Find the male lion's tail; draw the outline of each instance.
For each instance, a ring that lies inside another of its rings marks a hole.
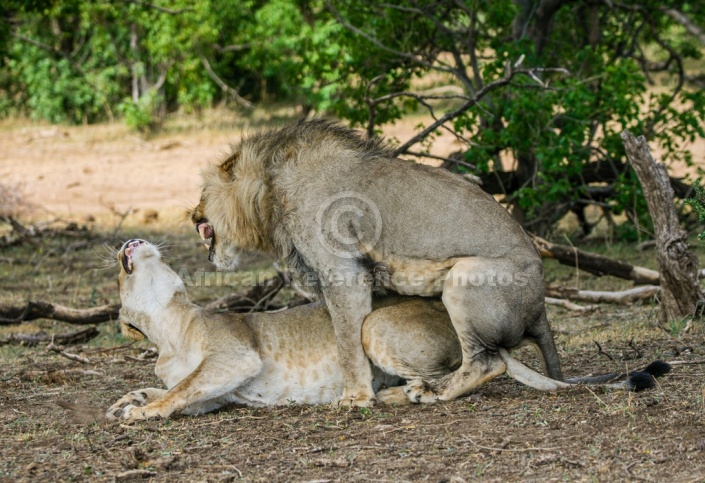
[[[570,378],[564,382],[549,378],[529,368],[514,358],[504,349],[499,349],[499,353],[507,368],[506,371],[509,376],[522,383],[533,388],[544,391],[550,391],[570,387],[577,384],[599,384],[609,388],[632,391],[636,392],[656,386],[655,378],[666,374],[672,369],[668,363],[661,361],[655,361],[639,371],[625,372],[614,372],[606,375]]]
[[[660,377],[671,371],[671,365],[663,361],[658,360],[649,364],[645,367],[637,371],[625,372],[615,372],[602,375],[570,378],[565,381],[571,384],[603,384],[608,387],[621,388],[633,391],[639,391],[653,387],[656,383],[655,378]]]

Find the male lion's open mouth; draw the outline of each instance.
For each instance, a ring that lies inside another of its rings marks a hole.
[[[205,220],[201,220],[196,223],[196,228],[198,232],[202,239],[206,241],[205,245],[208,250],[209,254],[208,253],[209,262],[213,260],[214,251],[215,247],[215,235],[213,227]]]
[[[133,270],[133,262],[132,258],[135,248],[147,242],[141,240],[133,239],[125,243],[121,251],[121,263],[124,270],[127,274],[131,274]]]

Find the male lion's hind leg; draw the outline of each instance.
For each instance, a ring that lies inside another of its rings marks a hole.
[[[462,361],[458,369],[436,380],[412,381],[404,388],[410,401],[426,403],[441,400],[451,400],[466,394],[495,377],[506,372],[507,366],[497,351],[499,347],[518,344],[524,336],[525,329],[522,320],[527,303],[533,302],[534,288],[512,284],[513,279],[520,271],[510,259],[487,259],[478,257],[461,259],[450,269],[443,286],[442,301],[447,310],[461,346]],[[539,299],[543,305],[543,296]]]
[[[123,419],[125,415],[131,412],[132,408],[143,407],[152,402],[164,396],[167,392],[166,390],[154,388],[145,388],[139,390],[130,392],[126,394],[113,404],[106,412],[106,419],[110,420]]]
[[[437,380],[432,381],[414,380],[401,387],[410,402],[415,403],[431,403],[441,400],[451,400],[464,395],[492,379],[506,372],[506,365],[498,354],[485,351],[470,356],[464,353],[463,363],[457,370]]]

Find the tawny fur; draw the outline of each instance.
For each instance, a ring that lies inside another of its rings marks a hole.
[[[158,248],[141,240],[131,240],[117,253],[120,267],[119,286],[122,305],[120,319],[124,332],[135,338],[149,337],[160,349],[155,371],[168,389],[146,388],[128,393],[112,405],[105,414],[107,419],[128,419],[165,418],[175,414],[199,414],[211,411],[231,402],[256,406],[294,404],[320,404],[335,401],[343,392],[343,373],[336,348],[336,339],[330,315],[322,303],[315,303],[276,313],[234,314],[206,310],[191,303],[177,274],[162,262]],[[375,390],[388,386],[377,393],[378,399],[386,403],[422,402],[415,391],[427,380],[445,376],[460,365],[462,356],[460,343],[443,304],[437,300],[411,297],[387,297],[376,301],[362,328],[362,344],[373,368]],[[503,348],[496,353],[485,353],[485,359],[471,368],[483,383],[505,372],[522,383],[541,390],[552,390],[569,386],[536,373],[511,357]],[[616,375],[606,379],[593,382],[610,382]],[[573,382],[591,382],[590,378]]]
[[[559,360],[545,313],[542,259],[525,233],[501,205],[477,186],[447,171],[400,160],[379,140],[367,140],[355,131],[324,120],[302,121],[284,129],[252,135],[238,143],[224,162],[204,169],[202,199],[191,215],[200,232],[209,234],[211,260],[220,268],[233,269],[241,249],[272,253],[286,260],[292,273],[310,291],[320,291],[331,314],[344,367],[345,389],[342,403],[363,406],[373,403],[370,371],[360,340],[362,322],[372,308],[372,290],[441,297],[462,345],[463,363],[456,372],[426,384],[417,396],[424,400],[452,399],[477,387],[491,367],[476,371],[487,359],[485,352],[495,353],[501,348],[509,349],[529,338],[539,347],[547,375],[562,380]],[[331,208],[329,225],[322,222],[321,211],[347,202],[344,197],[351,197],[349,209],[342,218]],[[331,275],[347,280],[343,284],[331,283]]]

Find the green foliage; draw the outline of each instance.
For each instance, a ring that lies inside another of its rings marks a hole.
[[[150,132],[155,130],[158,126],[158,121],[156,121],[153,115],[155,96],[151,95],[146,95],[136,102],[129,98],[124,100],[118,107],[120,112],[124,116],[125,122],[130,128],[142,132]]]
[[[686,59],[699,59],[701,49],[688,39],[688,33],[668,15],[650,16],[661,7],[656,1],[641,2],[636,7],[611,8],[583,3],[559,8],[549,25],[538,25],[534,11],[529,12],[523,33],[517,36],[520,3],[509,0],[493,1],[470,0],[429,4],[406,1],[380,5],[374,2],[335,2],[339,16],[358,30],[353,44],[341,41],[353,66],[339,102],[331,104],[333,112],[363,126],[373,123],[376,129],[420,108],[423,92],[416,89],[416,98],[402,93],[414,90],[414,80],[428,75],[443,76],[438,82],[454,84],[471,96],[505,74],[507,63],[523,59],[522,68],[564,67],[569,74],[540,72],[541,84],[525,77],[515,77],[508,86],[490,91],[483,99],[453,117],[447,125],[472,142],[464,157],[481,174],[504,171],[501,161],[514,167],[519,186],[505,199],[523,209],[528,219],[545,217],[551,222],[570,207],[593,202],[617,214],[625,213],[635,226],[629,229],[631,237],[650,230],[651,219],[637,179],[628,167],[620,135],[625,128],[648,137],[666,163],[681,161],[692,165],[693,159],[686,145],[705,136],[705,90],[684,88],[681,67]],[[681,1],[671,6],[689,13],[691,19],[705,25],[705,10],[692,8],[691,2]],[[453,111],[463,101],[457,101],[444,109],[426,98],[436,119]],[[585,171],[598,170],[600,165],[614,166],[606,183]],[[598,35],[591,37],[586,17],[594,13]],[[663,63],[655,75],[648,65]],[[370,98],[382,100],[370,108]]]
[[[695,192],[695,196],[691,198],[686,199],[685,201],[693,210],[697,214],[699,222],[705,223],[705,190],[701,185],[700,180],[696,180],[693,186]],[[705,231],[697,236],[701,240],[705,240]]]
[[[640,228],[649,230],[648,212],[636,178],[629,171],[619,134],[625,129],[645,134],[664,162],[695,163],[686,145],[705,136],[705,91],[685,85],[685,70],[703,70],[702,45],[655,0],[609,4],[597,2],[559,2],[548,20],[538,1],[518,2],[511,0],[417,1],[377,2],[370,0],[241,0],[237,2],[166,0],[155,2],[128,2],[68,0],[10,0],[0,7],[0,31],[0,116],[18,113],[53,122],[92,123],[120,116],[135,130],[157,130],[169,111],[195,112],[218,103],[245,104],[233,91],[253,103],[286,100],[302,106],[302,110],[337,116],[374,132],[408,114],[430,110],[434,119],[451,116],[445,126],[469,142],[463,156],[481,176],[504,175],[509,168],[518,180],[505,199],[523,211],[527,219],[558,216],[570,207],[594,203],[617,214],[624,213]],[[518,75],[501,87],[489,90],[478,102],[468,102],[486,86],[503,79],[508,65],[524,60],[515,68],[536,69],[534,76]],[[690,0],[676,0],[668,5],[683,12],[695,25],[705,27],[705,9]],[[429,151],[436,131],[408,150]],[[613,173],[606,182],[589,173],[607,165]],[[426,94],[428,88],[454,88],[452,96]],[[561,67],[568,73],[541,70]]]

